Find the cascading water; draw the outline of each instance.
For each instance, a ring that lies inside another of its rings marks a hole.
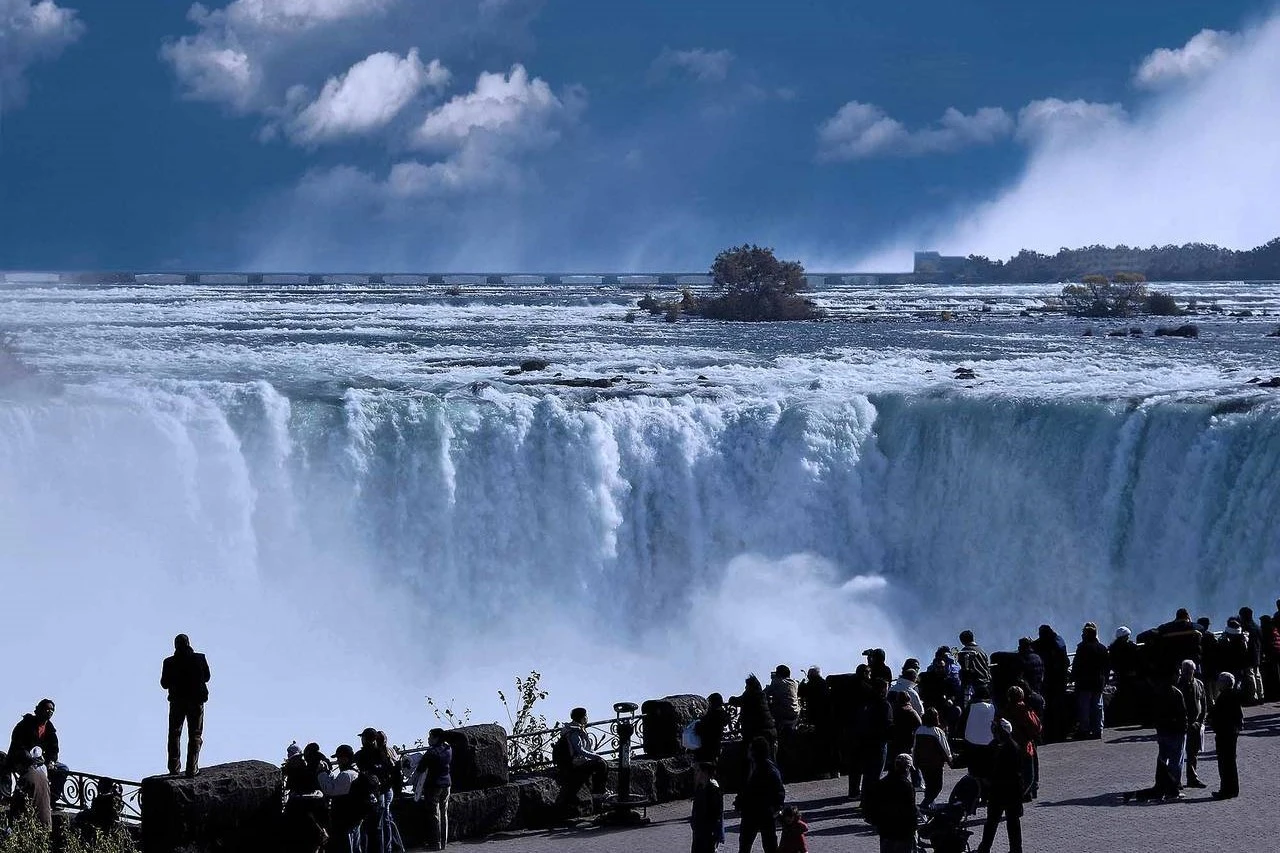
[[[1150,626],[1184,604],[1220,618],[1243,603],[1265,605],[1280,588],[1280,407],[1259,396],[1224,402],[1202,392],[1134,397],[1020,392],[881,386],[839,373],[849,358],[781,353],[763,369],[728,351],[716,362],[700,350],[674,379],[649,368],[650,386],[603,393],[475,380],[471,363],[424,382],[305,377],[267,361],[256,371],[180,364],[179,356],[141,371],[82,369],[117,355],[52,354],[30,347],[46,381],[0,388],[0,552],[9,633],[25,651],[0,662],[7,714],[53,694],[71,761],[124,775],[152,772],[162,759],[163,703],[157,671],[172,634],[187,631],[215,667],[208,726],[209,760],[273,755],[291,739],[349,740],[370,721],[409,741],[429,725],[422,695],[479,705],[495,689],[530,667],[548,672],[557,704],[601,703],[675,690],[732,690],[744,672],[778,663],[849,669],[867,644],[923,655],[967,625],[997,648],[1051,620],[1070,638],[1080,621]],[[234,359],[270,348],[260,341],[211,351]]]

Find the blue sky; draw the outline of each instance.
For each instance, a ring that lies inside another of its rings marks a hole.
[[[1225,0],[865,3],[860,0],[649,0],[211,0],[204,8],[176,0],[0,0],[0,268],[538,269],[705,268],[718,248],[747,240],[768,244],[815,267],[902,266],[911,247],[1005,255],[1023,245],[1048,250],[1082,242],[1178,242],[1199,239],[1247,246],[1280,233],[1270,202],[1280,190],[1280,167],[1267,139],[1280,112],[1280,29],[1272,2]]]

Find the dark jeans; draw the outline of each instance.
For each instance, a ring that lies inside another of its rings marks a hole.
[[[762,848],[766,853],[776,853],[778,846],[775,819],[772,814],[765,814],[749,812],[741,814],[739,853],[749,853],[753,846],[756,836],[760,836]]]
[[[589,781],[594,796],[601,796],[605,793],[609,769],[608,764],[603,758],[589,757],[560,768],[558,779],[561,787],[557,802],[560,810],[564,816],[576,816],[578,812],[578,796],[583,786]]]
[[[982,839],[978,849],[979,853],[989,853],[993,843],[1001,818],[1005,817],[1009,843],[1010,853],[1022,853],[1022,837],[1020,821],[1020,807],[1005,807],[989,803],[987,817],[983,830]]]
[[[1189,784],[1198,781],[1198,757],[1203,745],[1203,727],[1193,723],[1189,728],[1186,738],[1185,755],[1186,779]]]
[[[864,796],[879,780],[883,773],[888,752],[887,743],[879,744],[863,744],[861,750],[861,791]]]
[[[937,766],[923,767],[921,770],[924,780],[924,802],[931,803],[935,800],[942,788],[943,782],[943,768],[941,764]]]
[[[1215,734],[1216,747],[1220,779],[1220,791],[1222,795],[1234,797],[1239,795],[1239,783],[1237,761],[1237,755],[1238,735],[1234,733]]]
[[[204,708],[203,704],[187,704],[179,702],[170,702],[168,733],[168,769],[171,774],[177,774],[180,768],[180,760],[181,734],[184,722],[187,726],[188,746],[186,757],[186,770],[193,773],[198,767],[198,760],[203,741]]]

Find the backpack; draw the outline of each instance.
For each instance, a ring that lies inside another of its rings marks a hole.
[[[695,720],[688,723],[682,731],[681,740],[683,747],[687,750],[696,750],[700,749],[702,745],[701,738],[697,730],[698,721]]]
[[[380,802],[380,796],[383,786],[382,780],[376,772],[360,771],[351,786],[349,793],[357,807],[358,811],[362,813],[371,813],[376,810]]]
[[[572,748],[569,742],[567,733],[562,732],[553,745],[552,750],[552,762],[556,767],[561,768],[569,766],[572,762]]]
[[[957,655],[961,673],[961,680],[963,684],[969,684],[990,683],[989,667],[976,650],[961,649]]]

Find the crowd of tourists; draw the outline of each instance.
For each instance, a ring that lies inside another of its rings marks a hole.
[[[1064,739],[1100,739],[1105,725],[1140,725],[1156,729],[1157,770],[1151,787],[1120,793],[1124,800],[1183,799],[1183,788],[1205,788],[1198,761],[1207,728],[1214,733],[1220,783],[1214,800],[1239,796],[1236,748],[1246,705],[1280,699],[1280,599],[1276,614],[1259,619],[1245,606],[1217,633],[1208,618],[1193,619],[1181,609],[1171,621],[1136,635],[1123,625],[1105,645],[1094,622],[1084,624],[1073,656],[1064,638],[1048,624],[1018,642],[1016,650],[986,652],[967,629],[956,647],[940,646],[927,664],[908,657],[895,676],[882,649],[871,648],[853,673],[825,676],[814,666],[798,681],[785,664],[774,669],[767,686],[750,674],[738,696],[712,695],[688,733],[697,780],[691,815],[693,853],[710,853],[724,844],[724,803],[719,780],[733,770],[722,759],[735,720],[747,753],[735,803],[740,816],[739,852],[749,853],[758,837],[766,853],[807,851],[807,825],[794,805],[788,805],[782,769],[803,728],[816,740],[819,771],[846,776],[848,796],[878,833],[882,853],[914,853],[925,838],[938,853],[967,849],[965,822],[984,803],[987,812],[977,853],[988,852],[1003,821],[1012,853],[1021,853],[1023,806],[1040,795],[1040,745]],[[391,806],[409,787],[425,811],[429,849],[446,848],[453,752],[442,729],[431,729],[425,749],[400,757],[382,732],[370,727],[360,733],[360,749],[340,744],[330,756],[316,743],[290,745],[283,765],[288,845],[300,853],[394,853],[405,849]],[[7,753],[0,753],[0,818],[31,810],[40,825],[51,829],[53,801],[69,772],[61,759],[52,699],[43,699],[15,725]],[[168,772],[197,777],[210,669],[185,635],[178,635],[160,678],[169,699]],[[585,708],[574,708],[551,750],[561,787],[557,807],[565,816],[579,809],[579,791],[589,783],[594,808],[607,800],[608,759],[593,750]],[[939,799],[947,766],[967,769],[944,803]],[[184,725],[188,735],[185,768],[180,747]]]
[[[1003,822],[1011,853],[1022,853],[1022,809],[1040,795],[1040,746],[1051,741],[1101,739],[1105,726],[1138,725],[1156,729],[1156,777],[1149,788],[1116,793],[1121,800],[1184,799],[1184,788],[1205,788],[1198,760],[1208,729],[1213,731],[1220,781],[1213,800],[1239,796],[1236,749],[1247,705],[1280,700],[1280,599],[1276,614],[1255,621],[1252,609],[1244,607],[1217,633],[1208,618],[1193,619],[1181,609],[1171,621],[1137,634],[1121,625],[1108,645],[1101,641],[1096,623],[1085,623],[1072,655],[1065,639],[1048,624],[1020,640],[1016,650],[986,652],[967,629],[959,635],[958,647],[940,646],[927,664],[908,657],[895,676],[882,649],[867,649],[854,673],[825,676],[815,666],[798,682],[784,664],[774,670],[767,685],[751,674],[739,696],[709,695],[707,711],[692,725],[699,778],[691,815],[694,853],[714,850],[724,841],[723,800],[718,779],[731,770],[722,760],[726,735],[735,715],[747,752],[746,777],[736,801],[741,818],[739,852],[749,853],[758,837],[766,853],[808,850],[801,818],[787,803],[783,770],[790,745],[804,726],[820,746],[811,752],[829,765],[820,769],[847,776],[847,795],[878,833],[882,853],[914,853],[925,840],[939,853],[969,849],[966,822],[984,803],[987,812],[977,853],[988,853]],[[945,801],[939,799],[947,766],[966,770]]]

